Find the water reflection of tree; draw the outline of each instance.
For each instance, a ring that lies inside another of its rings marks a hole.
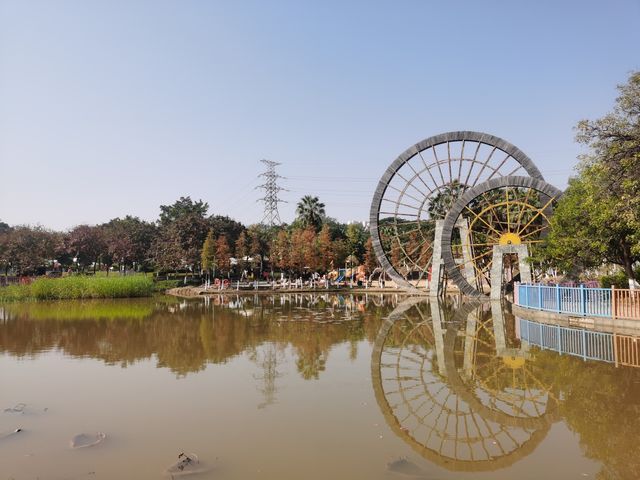
[[[201,302],[188,302],[181,305],[156,305],[155,310],[146,318],[124,318],[125,314],[107,319],[46,319],[46,314],[40,312],[34,320],[26,309],[10,313],[8,319],[0,325],[0,352],[7,352],[18,357],[35,355],[53,349],[59,349],[69,356],[98,358],[109,364],[118,364],[124,367],[156,356],[158,367],[167,368],[181,376],[204,369],[208,363],[224,363],[236,356],[250,352],[265,344],[274,344],[281,348],[292,345],[300,375],[307,379],[317,378],[324,369],[331,346],[342,343],[352,344],[365,339],[373,339],[382,318],[393,308],[387,303],[378,306],[369,301],[363,312],[349,305],[356,305],[365,299],[327,297],[322,302],[333,310],[314,306],[321,304],[309,297],[297,298],[289,297],[275,301],[269,297],[252,297],[230,308],[231,300],[225,299],[207,307]]]
[[[587,362],[571,356],[534,348],[526,362],[526,370],[534,373],[537,380],[543,385],[553,385],[553,395],[558,401],[560,415],[569,427],[580,436],[580,443],[587,456],[601,462],[603,466],[597,477],[602,480],[620,480],[640,478],[640,369],[618,368],[611,364],[592,361]],[[486,314],[479,320],[489,328],[479,329],[476,358],[479,363],[476,373],[481,373],[483,368],[489,377],[480,379],[485,387],[489,386],[498,392],[512,387],[521,378],[505,369],[500,370],[491,366],[493,356],[486,347],[491,341],[487,332],[491,331],[491,316]],[[508,343],[512,346],[520,346],[513,330],[514,321],[506,321]],[[512,315],[506,315],[509,319],[513,320]],[[503,373],[498,375],[490,372]]]
[[[560,405],[560,411],[570,428],[580,435],[580,443],[587,456],[602,462],[603,466],[597,477],[598,479],[615,480],[636,479],[640,478],[640,370],[625,368],[616,368],[609,364],[594,362],[586,362],[570,356],[561,356],[549,351],[537,352],[536,359],[546,369],[555,373],[556,381],[562,386],[563,400]]]
[[[265,343],[260,350],[256,350],[252,352],[251,359],[259,365],[262,371],[262,375],[253,375],[256,380],[262,381],[262,385],[259,389],[264,397],[264,401],[257,408],[263,408],[276,402],[276,394],[278,389],[276,385],[276,379],[280,377],[281,373],[277,369],[279,361],[283,361],[279,357],[282,351],[278,349],[277,345],[273,343]]]

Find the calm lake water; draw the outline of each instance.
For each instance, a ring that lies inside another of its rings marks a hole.
[[[271,296],[225,296],[184,301],[168,297],[134,300],[19,304],[0,307],[0,479],[160,479],[181,452],[196,453],[205,471],[192,479],[460,479],[640,479],[640,369],[612,364],[609,357],[591,361],[535,346],[532,333],[537,324],[516,318],[496,304],[471,305],[450,298],[445,304],[397,296],[285,295]],[[71,449],[70,440],[79,433],[95,436],[99,431],[107,435],[102,442],[89,448]]]

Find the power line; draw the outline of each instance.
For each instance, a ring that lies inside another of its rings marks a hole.
[[[260,161],[267,166],[267,171],[260,174],[259,177],[265,177],[265,183],[255,188],[265,190],[265,196],[257,200],[264,202],[264,215],[261,223],[270,226],[282,224],[278,210],[278,204],[285,201],[278,198],[278,192],[287,190],[277,185],[277,179],[284,178],[276,173],[275,167],[282,164],[274,161],[264,159]]]

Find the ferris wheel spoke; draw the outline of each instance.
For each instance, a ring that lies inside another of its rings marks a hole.
[[[398,206],[402,206],[413,209],[414,210],[421,210],[421,208],[408,204],[394,200],[384,198],[381,200],[392,204]]]
[[[422,248],[425,244],[430,242],[430,240],[425,238],[415,246],[412,248],[410,252],[407,252],[407,255],[410,259],[412,255]]]
[[[547,229],[548,229],[548,225],[544,225],[524,235],[520,235],[522,236],[519,238],[523,239],[529,237]]]
[[[449,180],[449,184],[451,184],[453,180],[452,169],[452,163],[451,152],[450,143],[451,142],[447,141],[447,154],[448,160],[447,162],[448,166]]]
[[[524,231],[528,228],[527,227],[533,223],[533,221],[541,215],[546,219],[546,217],[543,212],[550,206],[555,199],[555,197],[551,197],[545,205],[535,213],[535,214],[524,227],[523,227],[516,233],[519,235]]]
[[[394,186],[389,184],[387,187],[401,194],[400,197],[405,196],[415,201],[419,204],[423,203],[427,197],[423,194],[423,199],[421,200],[406,192]],[[385,200],[384,197],[383,200]]]
[[[399,172],[395,172],[397,173],[395,174],[405,182],[404,191],[410,187],[412,188],[421,195],[427,198],[427,195],[421,190],[418,187],[413,184],[413,181],[406,178]],[[427,188],[429,194],[432,193],[432,189]]]
[[[465,187],[469,185],[469,180],[471,176],[471,174],[476,164],[477,156],[479,151],[482,144],[478,141],[477,144],[475,152],[468,172],[464,183]],[[475,186],[475,181],[474,184]]]
[[[496,211],[497,206],[498,207],[502,205],[501,204],[497,204],[481,212],[480,216],[487,211],[489,212],[491,216],[495,219],[495,224],[499,226],[499,228],[502,228],[503,223],[504,223],[499,217]]]
[[[437,162],[435,162],[439,172],[441,179],[442,182],[441,185],[445,185],[446,184],[442,171],[435,147],[435,145],[433,145],[432,148],[433,154],[436,161]]]
[[[520,211],[516,221],[516,225],[519,225],[522,219],[523,214],[527,209],[531,207],[528,202],[529,202],[529,198],[533,189],[529,188],[526,193],[524,201],[522,203],[524,204],[523,207]]]
[[[426,248],[426,249],[421,252],[419,258],[418,256],[417,262],[420,266],[424,264],[424,269],[428,268],[431,263],[431,261],[433,253],[433,248],[431,244],[429,244]]]
[[[413,166],[410,161],[405,162],[413,172],[415,176],[414,177],[414,178],[418,178],[420,181],[431,194],[433,191],[425,182],[421,175],[419,174]]]
[[[505,175],[506,176],[510,176],[514,175],[520,170],[524,170],[524,168],[523,166],[519,164],[515,169]]]
[[[483,243],[474,243],[464,244],[465,246],[478,247],[482,247],[491,246],[491,247],[497,244],[497,241],[493,241],[495,242]]]
[[[492,226],[487,222],[480,216],[473,211],[472,209],[465,205],[465,209],[475,216],[476,218],[482,222],[492,231],[493,231],[499,238],[501,234]]]
[[[481,168],[481,169],[478,174],[475,181],[474,180],[473,186],[475,186],[480,178],[482,174],[491,160],[491,159],[497,148],[498,147],[494,146],[493,147],[487,158]]]
[[[485,181],[487,181],[493,178],[498,171],[504,166],[509,158],[511,158],[511,155],[507,153],[507,154],[497,167],[494,168],[492,173],[489,175]]]
[[[380,213],[385,215],[396,216],[411,217],[418,218],[418,216],[414,213],[391,212],[385,211],[381,211]],[[402,224],[406,224],[404,221]]]
[[[481,254],[480,254],[460,263],[459,266],[465,266],[470,263],[472,264],[476,264],[478,260],[488,255],[492,254],[492,250],[487,250],[487,251]]]
[[[438,185],[438,183],[435,179],[431,173],[431,169],[430,168],[427,164],[422,154],[422,151],[418,151],[418,152],[423,164],[424,164],[425,169],[429,175],[434,185]]]

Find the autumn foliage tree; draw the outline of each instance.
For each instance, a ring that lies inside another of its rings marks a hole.
[[[277,234],[271,244],[270,253],[270,257],[273,265],[277,268],[283,271],[286,271],[290,269],[290,258],[291,252],[290,237],[288,231],[285,229],[281,229]]]
[[[249,254],[249,247],[248,238],[245,231],[242,231],[239,235],[234,245],[235,249],[235,256],[238,262],[241,271],[244,271],[246,264],[246,259]]]
[[[231,253],[230,249],[229,244],[225,235],[219,235],[216,242],[216,265],[219,270],[223,273],[228,274],[230,273],[231,265],[230,261],[231,259]]]
[[[369,274],[373,273],[373,272],[379,265],[378,261],[373,248],[373,242],[371,237],[369,237],[365,244],[364,263],[366,270]]]
[[[336,253],[329,225],[324,224],[319,234],[317,242],[318,243],[319,265],[320,269],[326,271],[330,270],[335,265],[336,257]]]

